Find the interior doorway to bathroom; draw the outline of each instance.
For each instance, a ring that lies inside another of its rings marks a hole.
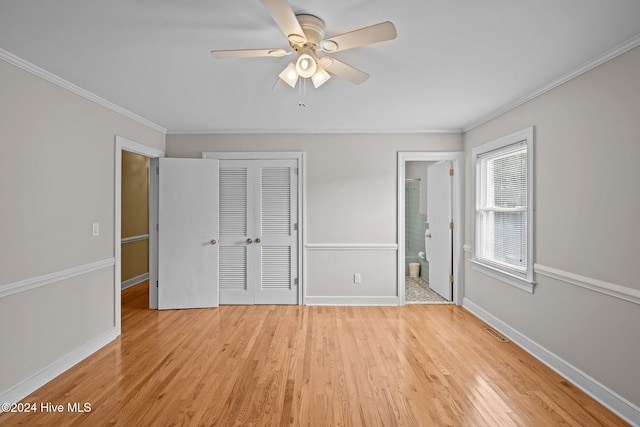
[[[462,153],[405,153],[398,154],[398,296],[401,305],[419,303],[430,304],[461,303],[461,281],[455,279],[461,277],[462,226]]]
[[[452,220],[451,199],[452,162],[447,160],[441,161],[407,161],[405,168],[405,302],[413,304],[436,304],[452,302],[452,241],[450,224]]]

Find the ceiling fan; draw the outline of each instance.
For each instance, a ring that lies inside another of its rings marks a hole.
[[[325,55],[379,42],[395,39],[397,34],[394,24],[388,21],[327,38],[325,38],[324,21],[316,16],[308,14],[295,14],[285,0],[261,0],[287,38],[291,51],[281,48],[218,50],[211,51],[212,57],[219,58],[280,57],[296,53],[297,58],[286,67],[278,76],[294,89],[300,78],[309,78],[317,89],[334,75],[355,84],[360,84],[368,79],[369,75],[353,67],[330,56]]]

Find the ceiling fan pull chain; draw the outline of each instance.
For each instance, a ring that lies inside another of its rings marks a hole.
[[[306,83],[307,79],[306,78],[302,78],[299,87],[299,106],[302,107],[306,107],[307,105],[305,100],[306,94]]]

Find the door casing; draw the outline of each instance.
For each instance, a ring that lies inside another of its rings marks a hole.
[[[405,251],[405,193],[404,189],[407,161],[451,161],[454,169],[452,196],[454,229],[453,234],[453,273],[454,277],[453,292],[453,302],[458,305],[462,305],[463,293],[463,244],[464,234],[463,230],[464,220],[464,152],[398,152],[397,159],[397,221],[398,231],[397,237],[398,241],[397,260],[397,277],[398,305],[405,306],[405,273],[404,269]]]
[[[142,144],[137,143],[122,137],[115,136],[115,160],[114,167],[115,171],[114,188],[114,236],[113,234],[115,259],[114,280],[114,325],[119,336],[121,332],[121,228],[122,190],[122,151],[129,151],[150,158],[149,201],[149,301],[150,308],[157,308],[157,294],[156,287],[151,285],[157,280],[157,233],[154,225],[157,224],[157,176],[155,172],[158,158],[164,157],[164,152]]]
[[[304,177],[305,157],[303,152],[202,152],[202,159],[235,160],[270,160],[277,159],[282,160],[289,159],[293,159],[297,160],[298,169],[297,196],[297,213],[298,233],[297,240],[298,252],[297,260],[298,282],[298,305],[304,305],[305,289],[304,251],[305,227],[305,212],[304,208],[305,204],[305,182]]]

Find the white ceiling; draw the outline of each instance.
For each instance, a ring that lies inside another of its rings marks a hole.
[[[387,20],[397,25],[398,37],[394,40],[337,53],[335,57],[370,74],[370,80],[357,86],[335,77],[317,90],[308,84],[305,99],[308,107],[298,107],[299,91],[280,83],[274,88],[279,73],[292,58],[213,59],[208,53],[213,49],[288,47],[285,38],[259,0],[55,0],[0,0],[0,48],[172,132],[410,132],[463,129],[528,95],[624,43],[640,36],[640,1],[634,0],[327,0],[289,0],[292,10],[314,14],[324,19],[328,37]]]

